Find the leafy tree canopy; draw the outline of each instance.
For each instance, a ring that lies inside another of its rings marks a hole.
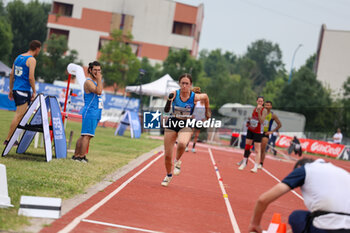
[[[10,59],[13,61],[18,55],[27,51],[30,41],[34,40],[38,40],[44,42],[46,38],[47,34],[47,28],[46,26],[48,17],[48,13],[51,8],[51,4],[47,3],[42,3],[37,0],[33,0],[27,4],[26,4],[20,0],[15,0],[8,3],[6,7],[8,18],[12,28],[13,38],[13,47]]]
[[[129,84],[133,84],[137,78],[139,73],[140,66],[140,62],[132,51],[131,47],[127,43],[133,39],[131,34],[124,36],[122,30],[116,30],[111,33],[112,39],[102,47],[101,51],[101,55],[99,59],[103,68],[103,76],[105,81],[107,85],[111,85],[115,83],[120,87],[124,87]]]
[[[49,40],[47,40],[43,47],[47,48],[45,53],[42,49],[37,59],[36,76],[43,78],[45,82],[52,83],[56,80],[66,80],[67,78],[66,70],[69,63],[74,63],[79,64],[77,57],[78,57],[78,53],[74,50],[69,51],[67,43],[67,38],[64,36],[59,36],[52,34]]]

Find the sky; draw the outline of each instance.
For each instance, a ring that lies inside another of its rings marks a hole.
[[[253,42],[260,39],[264,39],[273,43],[278,44],[282,52],[285,68],[290,71],[294,54],[295,52],[293,67],[296,69],[305,64],[306,60],[316,52],[322,23],[326,25],[327,29],[334,30],[341,30],[350,31],[350,0],[175,0],[179,2],[196,6],[203,3],[204,5],[204,18],[199,47],[200,50],[204,49],[213,50],[219,48],[223,51],[229,51],[239,56],[243,55],[247,51],[247,47]],[[41,0],[39,1],[51,2],[51,0]],[[300,44],[303,45],[296,51]],[[24,0],[24,2],[29,2],[29,0]]]
[[[327,29],[334,30],[341,30],[350,31],[350,1],[346,0],[175,0],[179,2],[197,6],[202,3],[204,4],[204,19],[199,46],[200,50],[204,49],[213,50],[219,48],[223,51],[230,51],[237,55],[242,55],[247,51],[247,47],[253,42],[257,40],[262,39],[278,44],[282,52],[285,68],[290,71],[294,53],[299,45],[302,44],[295,54],[293,68],[298,68],[305,64],[306,60],[316,52],[322,23],[326,25]]]

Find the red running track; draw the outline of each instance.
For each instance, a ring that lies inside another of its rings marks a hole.
[[[242,157],[242,151],[230,148],[223,148],[198,144],[197,153],[185,152],[182,158],[182,167],[180,176],[175,176],[168,187],[162,187],[160,184],[165,175],[164,158],[162,153],[158,153],[135,169],[86,201],[79,205],[44,229],[40,232],[123,232],[127,233],[134,232],[188,232],[192,233],[201,232],[221,233],[232,232],[247,232],[248,225],[251,217],[255,202],[259,195],[274,185],[292,170],[294,163],[288,161],[278,160],[269,155],[265,161],[265,168],[256,174],[249,172],[252,165],[252,159],[244,171],[238,171],[236,164]],[[281,213],[283,222],[287,222],[289,214],[295,209],[306,209],[300,196],[300,190],[296,190],[282,197],[268,207],[262,220],[262,227],[266,229],[274,212]],[[350,170],[350,162],[335,161],[341,163],[343,168]]]

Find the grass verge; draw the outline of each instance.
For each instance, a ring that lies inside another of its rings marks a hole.
[[[7,173],[8,191],[14,208],[0,209],[0,230],[7,230],[15,231],[29,223],[29,218],[17,215],[21,195],[52,197],[58,197],[63,199],[67,199],[82,193],[90,186],[99,182],[107,175],[113,172],[144,153],[162,144],[162,141],[149,139],[143,134],[140,139],[131,139],[128,130],[125,136],[114,136],[115,129],[99,127],[96,130],[96,137],[91,140],[88,157],[89,163],[86,164],[77,162],[70,159],[73,153],[68,153],[67,159],[54,159],[47,163],[45,157],[44,148],[34,148],[32,143],[25,154],[16,154],[16,148],[12,148],[9,154],[5,157],[0,157],[0,163],[6,166]],[[2,143],[6,136],[11,122],[14,115],[14,112],[0,110],[0,130],[2,134],[0,149],[2,154],[4,147]],[[67,139],[70,131],[74,132],[72,147],[74,150],[76,141],[80,133],[81,123],[75,122],[68,122],[66,131]]]

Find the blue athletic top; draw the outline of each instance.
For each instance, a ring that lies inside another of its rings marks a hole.
[[[101,96],[102,95],[98,95],[92,92],[88,93],[88,95],[85,91],[84,96],[84,106],[82,110],[81,109],[82,117],[85,119],[96,119],[100,120],[101,118],[102,110],[103,106],[103,102]],[[85,81],[89,80],[93,81],[93,82],[97,87],[97,83],[96,82],[89,78]]]
[[[19,55],[16,59],[14,63],[14,83],[13,90],[25,91],[29,91],[31,90],[31,86],[29,80],[29,68],[26,64],[26,62],[28,59],[28,58],[32,57],[31,55],[27,56]]]
[[[180,97],[180,89],[176,91],[176,96],[172,103],[173,111],[173,115],[174,113],[175,117],[186,118],[190,117],[192,115],[195,105],[194,101],[195,93],[191,91],[191,93],[189,99],[185,102],[182,101]]]

